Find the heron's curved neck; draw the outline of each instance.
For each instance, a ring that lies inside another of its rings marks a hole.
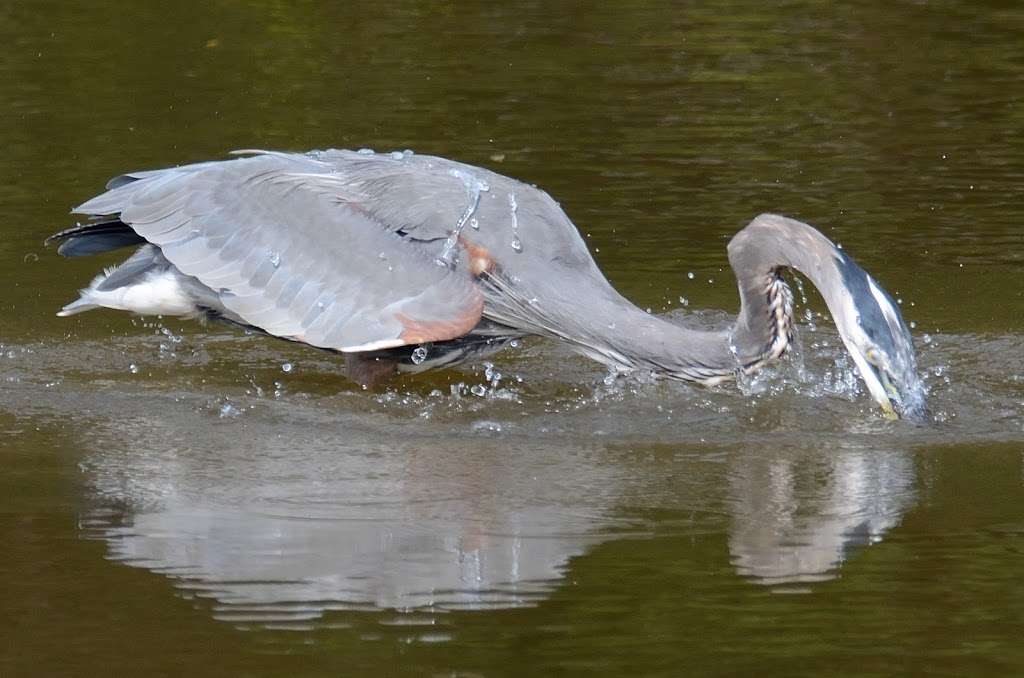
[[[649,369],[664,376],[712,384],[733,376],[740,370],[750,373],[785,352],[791,344],[793,327],[792,295],[779,272],[788,266],[806,275],[820,290],[834,316],[840,291],[834,286],[836,261],[842,255],[827,238],[803,223],[773,215],[761,215],[735,236],[729,244],[729,260],[737,278],[741,302],[740,312],[730,330],[712,331],[688,329],[642,311],[619,294],[594,267],[594,275],[560,280],[557,289],[550,280],[530,280],[530,291],[494,278],[497,294],[489,298],[484,314],[497,321],[526,331],[567,340],[585,354],[613,367]]]
[[[730,241],[728,248],[730,263],[736,276],[741,302],[741,308],[731,336],[731,345],[745,371],[750,372],[759,368],[765,361],[778,357],[787,350],[792,341],[793,321],[791,292],[781,277],[781,268],[791,268],[805,275],[821,293],[834,317],[840,301],[840,289],[835,286],[837,261],[841,255],[834,244],[810,226],[781,216],[766,214],[756,218]]]
[[[837,267],[844,257],[833,243],[810,226],[781,216],[766,214],[758,217],[732,239],[728,247],[730,263],[736,275],[741,304],[739,313],[730,331],[717,332],[686,329],[645,313],[615,293],[588,313],[587,317],[600,320],[602,327],[591,327],[590,342],[603,354],[604,360],[634,367],[646,367],[676,378],[713,383],[732,376],[739,370],[750,373],[786,352],[792,344],[794,325],[792,293],[781,276],[782,269],[791,268],[805,275],[821,293],[834,317],[842,304],[841,276]],[[584,350],[595,357],[593,350]]]

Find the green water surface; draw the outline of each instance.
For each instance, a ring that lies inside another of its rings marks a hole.
[[[759,675],[1020,675],[1024,669],[1024,7],[1014,2],[452,2],[85,2],[0,2],[0,560],[0,676]],[[808,287],[798,353],[751,383],[712,390],[662,382],[606,383],[603,368],[548,341],[528,341],[484,366],[405,378],[375,392],[345,382],[340,361],[330,355],[213,325],[96,311],[65,319],[53,314],[100,270],[124,254],[62,261],[42,240],[75,220],[67,213],[120,172],[219,158],[236,147],[299,150],[328,147],[412,150],[479,164],[548,189],[585,234],[598,263],[626,297],[682,323],[717,324],[738,306],[724,243],[756,213],[776,210],[818,225],[890,290],[913,327],[933,416],[925,426],[885,421],[871,406],[818,299]]]

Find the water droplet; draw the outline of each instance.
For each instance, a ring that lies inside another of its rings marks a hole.
[[[692,272],[688,272],[687,274],[687,278],[691,280],[695,278],[695,274]]]
[[[522,252],[523,246],[521,239],[517,235],[513,235],[511,242],[511,246],[514,251],[518,252]]]
[[[470,388],[470,392],[474,395],[482,397],[486,394],[486,387],[481,384],[476,384]]]
[[[269,259],[274,268],[278,268],[280,266],[281,260],[280,254],[276,252],[271,252]]]
[[[281,367],[282,372],[287,373],[288,373],[292,372],[293,368],[293,364],[289,362],[285,362]]]
[[[24,263],[33,263],[39,260],[39,256],[35,253],[30,252],[24,255],[23,259]]]
[[[426,359],[428,355],[427,349],[421,346],[414,349],[411,355],[411,360],[414,364],[418,365],[423,363]]]
[[[917,324],[916,325],[916,321],[910,321],[909,326],[912,329],[916,328]]]
[[[931,344],[932,340],[932,339],[931,335],[927,334],[927,333],[923,335],[922,340],[925,344]]]
[[[129,364],[129,372],[132,374],[138,374],[139,370],[138,366],[134,363]]]
[[[228,418],[240,416],[241,411],[231,403],[225,402],[219,409],[218,414],[220,418]]]
[[[387,258],[387,256],[385,252],[381,252],[378,254],[378,258],[382,260],[386,260]]]
[[[449,170],[448,174],[459,179],[465,186],[469,200],[465,210],[459,218],[453,230],[445,241],[441,254],[435,261],[442,266],[449,266],[452,262],[454,255],[454,250],[459,237],[463,229],[479,206],[481,192],[489,191],[489,185],[471,174],[453,168]]]
[[[679,303],[684,307],[689,305],[689,301],[686,297],[680,296],[679,299]]]
[[[164,327],[159,330],[165,336],[173,343],[177,344],[183,342],[183,337],[175,335],[172,331],[165,327]]]
[[[469,223],[471,227],[475,230],[479,230],[480,226],[478,219],[474,217],[474,218],[471,219]]]
[[[509,192],[507,196],[512,220],[512,228],[515,233],[518,228],[518,218],[517,213],[518,205],[514,193]]]
[[[515,339],[514,339],[509,342],[509,346],[512,348],[517,348],[521,345],[520,344],[519,340]]]

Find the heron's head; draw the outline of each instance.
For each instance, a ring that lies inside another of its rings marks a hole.
[[[918,375],[912,337],[894,301],[870,275],[843,253],[837,250],[837,265],[844,287],[841,308],[833,310],[833,314],[844,343],[852,356],[872,397],[889,417],[922,420],[927,414],[924,386]]]

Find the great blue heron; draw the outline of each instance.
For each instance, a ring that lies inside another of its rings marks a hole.
[[[669,378],[712,385],[756,369],[790,349],[793,327],[792,294],[779,273],[788,266],[804,274],[820,290],[871,396],[890,415],[920,416],[924,410],[924,390],[917,375],[912,341],[898,309],[882,288],[848,256],[814,228],[783,216],[762,213],[734,237],[727,247],[743,304],[734,325],[723,331],[689,330],[640,310],[614,290],[598,268],[576,228],[554,200],[543,191],[485,169],[411,152],[375,153],[367,150],[297,153],[238,151],[245,157],[121,175],[108,182],[107,191],[75,209],[94,220],[51,236],[64,256],[78,256],[134,245],[140,246],[124,263],[101,274],[57,315],[65,316],[101,306],[147,314],[218,318],[278,337],[347,354],[349,376],[366,384],[400,370],[413,371],[451,364],[497,350],[525,334],[552,337],[617,370],[645,369]]]

